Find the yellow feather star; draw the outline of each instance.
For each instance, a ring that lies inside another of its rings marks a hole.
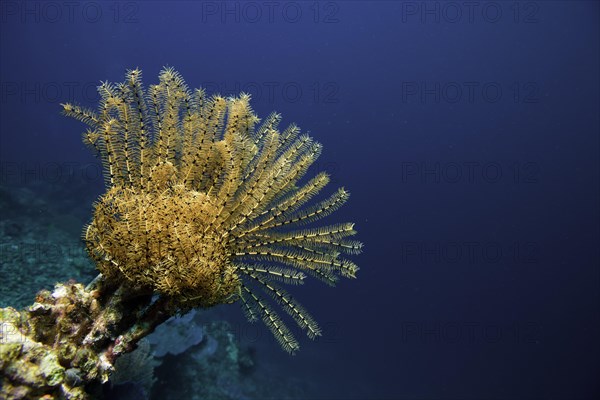
[[[292,125],[280,132],[277,128],[282,116],[274,112],[261,124],[249,105],[250,95],[242,94],[236,98],[209,97],[200,89],[191,92],[179,74],[171,68],[161,70],[158,84],[143,90],[139,69],[127,71],[126,82],[119,84],[103,83],[99,88],[101,99],[98,113],[70,104],[63,104],[64,113],[90,125],[82,138],[102,159],[108,189],[94,205],[94,217],[83,234],[90,255],[108,279],[125,280],[138,287],[148,289],[168,298],[177,309],[184,311],[194,307],[206,307],[240,300],[249,320],[262,318],[284,349],[292,353],[299,348],[299,344],[274,310],[257,292],[259,287],[277,302],[312,339],[321,333],[314,319],[289,294],[274,283],[301,284],[308,274],[333,285],[339,276],[354,277],[359,267],[339,254],[359,254],[362,243],[346,239],[356,233],[351,223],[296,229],[298,225],[311,223],[328,215],[345,203],[350,194],[342,188],[328,198],[309,207],[304,207],[329,181],[328,175],[322,172],[304,184],[298,183],[321,152],[321,145]]]

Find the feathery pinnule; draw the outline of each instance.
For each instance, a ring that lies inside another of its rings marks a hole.
[[[352,223],[318,226],[310,225],[335,211],[347,201],[349,193],[342,188],[312,206],[305,206],[329,183],[330,177],[322,171],[302,184],[302,179],[321,152],[322,146],[293,124],[279,132],[280,114],[272,113],[261,123],[251,108],[249,94],[226,98],[217,95],[209,96],[201,89],[190,91],[182,77],[173,68],[164,68],[159,75],[159,83],[144,89],[140,69],[127,71],[125,82],[119,84],[103,83],[99,86],[100,100],[98,113],[70,104],[63,104],[64,113],[89,125],[82,139],[102,159],[107,190],[94,205],[94,217],[83,233],[87,247],[102,273],[110,279],[125,279],[134,286],[155,291],[181,311],[239,300],[250,321],[262,319],[285,350],[294,353],[300,345],[277,313],[260,293],[268,294],[312,339],[322,332],[311,315],[277,283],[296,285],[302,284],[307,274],[334,286],[339,276],[354,277],[359,267],[340,255],[360,253],[363,244],[347,238],[356,234]]]

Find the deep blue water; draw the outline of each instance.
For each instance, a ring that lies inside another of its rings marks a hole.
[[[61,116],[59,102],[71,101],[92,106],[96,103],[95,87],[100,80],[122,81],[127,68],[141,67],[146,85],[156,82],[161,67],[174,66],[191,86],[233,95],[243,89],[253,94],[255,111],[264,118],[272,109],[283,113],[285,123],[296,122],[325,146],[317,167],[332,171],[334,186],[345,186],[352,194],[349,203],[329,220],[355,222],[366,251],[354,259],[361,268],[358,279],[341,282],[335,289],[311,283],[297,291],[298,297],[323,325],[325,334],[319,341],[302,340],[302,350],[294,358],[283,353],[262,326],[247,328],[237,306],[216,310],[235,324],[243,341],[255,341],[263,363],[315,385],[314,398],[491,399],[591,399],[600,395],[599,217],[599,5],[594,1],[470,2],[337,1],[329,2],[193,2],[189,1],[111,2],[4,2],[0,13],[0,152],[4,185],[47,178],[48,169],[87,165],[95,160],[79,140],[83,125]],[[101,178],[89,179],[89,192],[102,192]]]

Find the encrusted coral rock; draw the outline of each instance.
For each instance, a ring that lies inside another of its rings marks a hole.
[[[74,346],[78,333],[85,331],[83,324],[90,324],[93,319],[81,318],[82,314],[94,314],[92,304],[96,301],[90,292],[86,292],[81,284],[59,284],[53,293],[46,291],[40,292],[34,304],[29,309],[20,312],[10,307],[0,309],[0,319],[2,326],[0,333],[0,370],[2,370],[2,395],[14,399],[43,397],[48,399],[53,398],[82,399],[87,398],[85,391],[74,382],[68,379],[67,368],[78,363],[75,357],[77,353]],[[97,355],[92,351],[85,362],[79,360],[86,371],[82,372],[90,377],[102,376],[107,377],[109,370],[101,370]]]
[[[0,398],[20,399],[31,398],[49,398],[84,399],[90,384],[106,382],[114,369],[113,364],[119,355],[133,349],[137,341],[165,319],[154,307],[160,307],[160,303],[151,303],[151,296],[137,294],[131,299],[131,290],[123,287],[116,288],[108,285],[100,275],[88,288],[76,283],[57,284],[54,291],[41,291],[36,298],[36,302],[25,310],[19,311],[9,307],[0,309],[0,361],[1,381]]]

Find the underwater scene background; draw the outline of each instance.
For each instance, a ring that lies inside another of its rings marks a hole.
[[[323,145],[323,152],[306,176],[325,170],[332,175],[328,193],[343,185],[351,194],[347,204],[328,218],[328,223],[353,221],[365,251],[350,258],[360,267],[356,279],[340,281],[334,289],[313,280],[291,291],[320,323],[324,334],[313,341],[299,335],[301,349],[293,356],[284,352],[263,323],[248,324],[238,305],[222,305],[193,312],[163,325],[131,355],[123,357],[106,390],[106,398],[211,399],[593,399],[600,395],[600,320],[599,127],[599,4],[592,1],[472,2],[402,1],[82,1],[2,1],[0,11],[0,307],[25,307],[33,302],[37,291],[71,279],[86,283],[97,274],[81,239],[82,227],[92,219],[92,204],[105,189],[101,164],[81,142],[82,124],[62,116],[60,103],[73,102],[96,110],[100,81],[122,82],[128,69],[140,68],[145,86],[157,83],[161,68],[174,67],[191,87],[228,96],[249,93],[255,114],[264,119],[274,110],[282,114],[284,127],[293,122]]]

